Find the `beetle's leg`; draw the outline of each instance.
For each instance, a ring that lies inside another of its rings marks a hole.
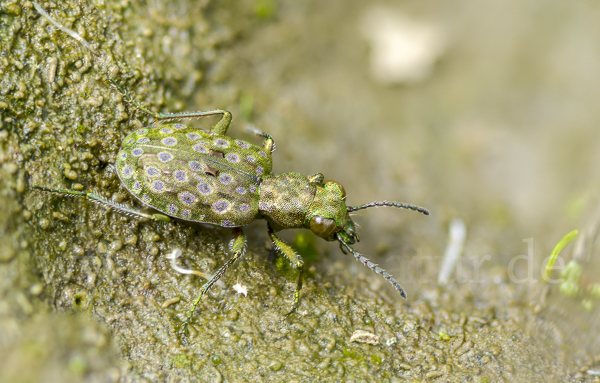
[[[295,292],[293,304],[291,310],[284,316],[286,318],[291,314],[297,310],[299,303],[299,294],[302,287],[303,267],[304,263],[300,255],[295,252],[290,246],[281,240],[275,235],[273,230],[270,224],[268,224],[268,232],[271,239],[277,250],[280,252],[289,260],[293,267],[297,268],[299,271],[296,290]]]
[[[322,184],[324,179],[324,175],[321,173],[317,173],[308,177],[309,182],[312,183]]]
[[[271,153],[275,150],[275,144],[273,139],[271,135],[268,134],[261,131],[252,125],[248,130],[249,132],[262,137],[266,138],[265,145],[264,143],[264,148],[266,152]]]
[[[154,117],[155,121],[160,121],[165,122],[182,119],[206,117],[207,116],[222,115],[222,116],[218,123],[212,128],[212,132],[219,135],[225,135],[233,117],[230,112],[225,110],[197,111],[193,112],[163,113],[154,112],[143,106],[135,100],[133,98],[123,87],[119,86],[114,78],[109,75],[109,80],[113,87],[124,97],[125,101],[133,105],[137,109]]]
[[[103,197],[93,193],[71,190],[66,190],[49,188],[33,185],[32,187],[38,190],[71,196],[81,196],[93,202],[116,210],[128,215],[148,219],[154,221],[170,222],[171,218],[165,215],[159,213],[151,214],[145,213],[141,211],[133,209],[124,205],[116,203],[106,199]]]
[[[232,119],[232,115],[229,111],[223,110],[217,109],[219,110],[189,112],[171,113],[166,114],[160,113],[153,114],[156,120],[165,122],[182,119],[197,118],[205,117],[207,116],[222,115],[221,119],[218,122],[211,130],[211,132],[217,135],[225,135],[227,131]]]
[[[193,315],[195,310],[201,299],[208,291],[221,277],[233,263],[245,253],[246,247],[246,236],[241,228],[234,228],[234,237],[230,244],[231,251],[233,252],[233,256],[221,267],[211,279],[202,286],[200,294],[195,301],[188,315],[184,324],[183,332],[186,333],[190,321]]]

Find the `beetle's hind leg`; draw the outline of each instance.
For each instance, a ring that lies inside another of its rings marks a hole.
[[[232,120],[232,116],[230,112],[226,110],[197,111],[193,112],[165,113],[154,112],[143,106],[132,97],[127,90],[120,86],[110,74],[108,80],[112,85],[123,97],[125,101],[133,105],[137,109],[154,117],[155,121],[160,121],[165,122],[184,119],[198,118],[202,117],[218,115],[222,116],[216,125],[212,128],[212,132],[218,135],[225,135]]]
[[[253,126],[247,129],[249,132],[254,134],[265,138],[266,140],[264,146],[265,151],[269,153],[269,154],[273,152],[275,149],[275,144],[274,140],[271,135],[268,134],[264,132]]]
[[[163,214],[158,213],[152,214],[137,210],[124,205],[113,202],[101,196],[94,193],[73,190],[49,188],[33,185],[32,188],[41,191],[64,195],[65,196],[76,196],[83,197],[97,204],[99,204],[128,215],[148,219],[153,221],[170,222],[171,218]]]
[[[241,228],[234,228],[234,237],[231,243],[231,251],[233,252],[233,256],[221,267],[211,279],[202,286],[200,294],[194,302],[192,307],[185,321],[183,330],[184,334],[187,333],[187,329],[190,321],[195,311],[195,310],[201,299],[208,291],[221,277],[234,262],[239,258],[244,255],[246,248],[246,236]]]
[[[299,272],[296,289],[294,296],[294,299],[291,310],[285,315],[285,319],[291,314],[297,310],[299,303],[299,294],[302,287],[303,269],[304,263],[300,255],[295,252],[289,245],[281,240],[275,235],[273,230],[270,224],[268,226],[268,232],[271,239],[277,250],[282,253]]]

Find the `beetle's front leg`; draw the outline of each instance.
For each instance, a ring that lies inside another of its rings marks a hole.
[[[233,228],[234,236],[230,244],[230,248],[233,254],[233,255],[216,273],[211,279],[202,286],[200,294],[194,302],[192,309],[191,309],[185,322],[183,332],[186,333],[190,321],[197,306],[202,298],[208,291],[220,278],[235,261],[242,256],[243,256],[246,250],[246,236],[241,228]]]
[[[270,224],[268,224],[268,232],[271,239],[277,250],[282,253],[299,272],[297,283],[297,287],[295,292],[293,304],[291,310],[285,315],[285,319],[291,314],[297,310],[299,303],[299,293],[302,287],[303,269],[303,261],[300,255],[295,252],[290,246],[278,238],[274,233],[274,231]]]

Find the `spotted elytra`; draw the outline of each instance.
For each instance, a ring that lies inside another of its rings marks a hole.
[[[241,227],[257,219],[267,220],[268,234],[276,249],[283,254],[299,272],[292,307],[286,317],[297,310],[303,275],[303,259],[289,246],[274,234],[282,229],[305,228],[328,241],[338,241],[342,250],[346,249],[359,261],[388,280],[405,299],[406,294],[398,282],[385,271],[349,246],[359,241],[350,212],[372,207],[383,206],[410,209],[428,215],[428,210],[411,204],[392,202],[374,202],[357,206],[347,206],[345,189],[338,181],[324,181],[324,174],[318,173],[307,177],[295,172],[276,175],[272,173],[273,137],[255,129],[256,134],[265,138],[263,147],[226,136],[232,117],[226,110],[168,114],[154,113],[138,104],[109,76],[110,82],[123,94],[124,99],[162,124],[139,129],[126,137],[117,156],[116,170],[125,188],[143,204],[160,212],[152,214],[115,203],[96,194],[82,191],[53,189],[39,186],[32,187],[42,191],[82,197],[124,213],[154,221],[170,222],[172,218],[233,228],[234,236],[231,247],[232,255],[202,287],[187,316],[184,326],[185,331],[200,300],[234,262],[244,254],[246,247],[246,237]],[[195,118],[221,115],[217,124],[208,132],[184,125],[168,122],[188,118]]]

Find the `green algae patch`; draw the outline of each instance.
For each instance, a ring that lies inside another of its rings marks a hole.
[[[193,364],[193,360],[188,355],[184,354],[177,354],[172,357],[172,363],[173,367],[181,369],[191,369]]]

